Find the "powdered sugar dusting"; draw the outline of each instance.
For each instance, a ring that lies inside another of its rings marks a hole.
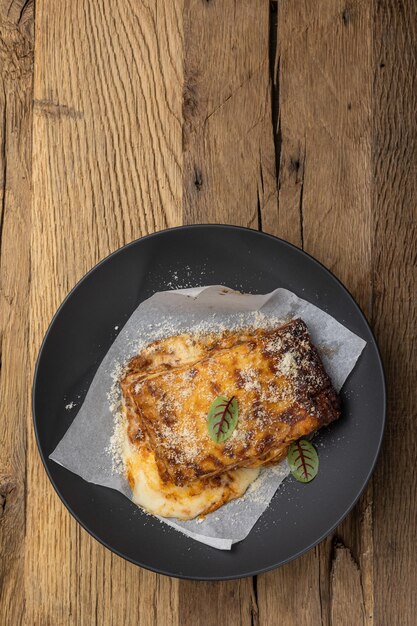
[[[246,391],[261,391],[261,385],[259,380],[257,371],[252,368],[250,369],[245,369],[240,371],[240,377],[242,381],[242,388]]]
[[[108,447],[104,450],[111,456],[112,462],[112,472],[115,474],[123,474],[124,471],[123,454],[126,436],[125,432],[126,428],[125,419],[121,411],[114,412],[114,429]]]
[[[122,474],[124,470],[123,457],[123,449],[125,437],[125,419],[122,413],[121,406],[121,399],[120,380],[124,371],[124,367],[119,363],[115,363],[113,371],[111,373],[112,384],[110,390],[107,395],[110,410],[113,416],[114,428],[109,444],[105,451],[110,455],[112,463],[112,472],[115,474]]]
[[[297,372],[297,364],[293,352],[287,351],[283,356],[280,362],[280,369],[283,374],[287,376],[295,376]]]

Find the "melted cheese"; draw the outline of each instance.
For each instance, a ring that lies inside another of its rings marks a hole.
[[[215,510],[227,502],[243,495],[251,483],[258,477],[259,469],[239,469],[226,472],[216,479],[199,480],[182,487],[177,486],[173,483],[161,481],[154,455],[144,441],[133,447],[126,435],[124,455],[124,461],[128,479],[132,490],[132,501],[150,513],[163,517],[172,517],[181,520],[187,520],[204,515]]]
[[[122,381],[125,398],[131,411],[131,423],[136,421],[145,434],[153,451],[160,475],[181,487],[240,468],[257,467],[284,457],[291,442],[314,431],[340,416],[339,401],[311,340],[305,323],[299,319],[278,328],[256,329],[241,336],[239,332],[202,344],[192,343],[192,357],[198,352],[204,352],[204,346],[211,345],[202,358],[195,362],[187,357],[186,342],[182,336],[167,338],[162,345],[153,346],[170,357],[169,367],[161,371],[161,361],[154,370],[152,359],[147,360],[149,367],[145,374],[140,358],[136,373],[138,379]],[[218,396],[236,399],[238,407],[238,423],[232,436],[220,444],[211,438],[207,425],[207,416],[213,401]]]
[[[260,465],[275,463],[285,456],[290,443],[337,418],[340,414],[339,402],[302,320],[295,320],[280,328],[270,329],[251,329],[194,337],[185,334],[158,340],[149,345],[130,361],[120,382],[125,409],[126,427],[124,461],[134,503],[155,515],[185,520],[206,515],[231,500],[242,496],[258,475]],[[232,436],[223,444],[217,444],[210,439],[207,427],[207,415],[212,402],[219,394],[237,398],[239,409],[238,424]]]

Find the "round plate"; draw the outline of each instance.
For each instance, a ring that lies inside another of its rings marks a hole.
[[[197,579],[228,579],[257,574],[281,565],[313,547],[336,527],[354,505],[371,475],[379,452],[384,428],[386,399],[383,369],[375,340],[362,312],[349,293],[333,275],[313,258],[286,242],[260,232],[237,227],[207,225],[175,228],[153,234],[133,242],[110,255],[89,272],[68,295],[56,314],[43,341],[36,368],[33,391],[33,416],[38,446],[49,478],[66,507],[87,531],[115,553],[143,567],[172,576]],[[221,551],[198,543],[145,514],[119,492],[88,483],[47,458],[76,416],[76,410],[66,410],[65,405],[77,397],[80,406],[96,371],[118,332],[137,306],[156,291],[219,283],[249,293],[267,293],[279,287],[287,288],[326,311],[351,330],[367,341],[365,349],[342,391],[343,414],[340,420],[320,432],[316,439],[320,455],[320,472],[312,483],[304,485],[289,477],[275,495],[270,505],[245,540],[233,546],[232,551]]]

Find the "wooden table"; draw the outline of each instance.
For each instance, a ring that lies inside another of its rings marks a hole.
[[[417,3],[413,0],[137,0],[35,0],[0,0],[0,141],[1,218],[0,321],[1,340],[0,521],[0,625],[105,625],[220,626],[226,625],[411,626],[416,624],[416,283],[416,182],[417,178],[416,77]],[[306,555],[274,572],[236,582],[198,583],[165,578],[133,566],[104,549],[76,524],[53,491],[41,464],[32,432],[30,394],[35,357],[51,316],[74,283],[102,257],[127,242],[157,229],[193,222],[225,222],[257,228],[281,236],[316,256],[347,285],[366,313],[380,343],[388,380],[389,414],[384,447],[372,481],[352,513],[331,536]]]

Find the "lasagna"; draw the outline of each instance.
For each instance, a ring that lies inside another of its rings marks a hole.
[[[126,427],[125,466],[135,502],[151,512],[162,516],[186,519],[205,515],[234,498],[241,496],[257,476],[260,467],[278,462],[285,458],[290,444],[338,418],[340,414],[339,400],[303,321],[297,318],[281,327],[266,329],[247,329],[197,337],[185,334],[156,341],[148,346],[128,363],[121,382]],[[224,406],[233,401],[238,410],[238,417],[232,433],[222,441],[213,438],[208,427],[208,418],[212,404],[219,397],[224,399]]]

